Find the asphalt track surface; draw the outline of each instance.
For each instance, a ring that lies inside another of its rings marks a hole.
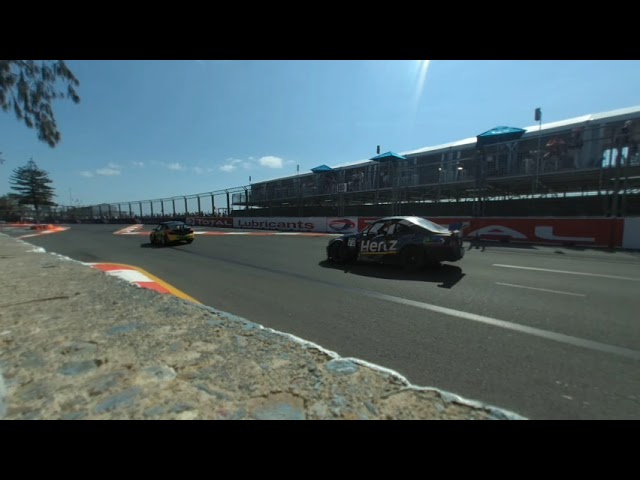
[[[141,267],[203,303],[264,325],[317,343],[346,357],[357,357],[397,371],[416,384],[435,387],[510,410],[533,419],[640,419],[640,254],[545,247],[467,246],[464,260],[415,274],[404,273],[399,267],[367,265],[336,267],[325,263],[325,247],[330,237],[283,235],[198,235],[193,244],[170,247],[150,247],[147,235],[113,235],[122,225],[73,225],[67,231],[23,239],[33,244],[83,262],[116,262]]]

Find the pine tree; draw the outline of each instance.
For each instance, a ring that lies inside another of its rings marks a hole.
[[[20,208],[17,201],[14,197],[14,194],[10,194],[6,195],[0,196],[0,219],[5,221],[16,222],[20,220]]]
[[[10,178],[11,189],[17,192],[14,196],[20,205],[29,205],[33,206],[36,212],[36,218],[38,218],[40,207],[47,206],[54,206],[53,197],[55,196],[53,187],[49,186],[52,182],[47,172],[38,168],[34,160],[31,159],[26,166],[16,168],[13,174]]]

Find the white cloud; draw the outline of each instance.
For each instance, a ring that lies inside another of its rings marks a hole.
[[[117,176],[121,174],[121,166],[110,161],[107,166],[107,167],[94,170],[95,171],[87,171],[87,170],[80,172],[81,176],[88,178],[94,177],[95,175],[104,176]]]
[[[95,173],[98,175],[105,176],[116,176],[121,174],[120,170],[119,170],[112,168],[104,168],[100,169],[97,169]]]
[[[143,166],[144,168],[144,162],[140,161],[136,161],[132,162],[133,166],[142,168]]]
[[[219,168],[221,171],[229,173],[235,170],[241,165],[248,169],[247,165],[247,163],[240,159],[233,158],[229,158],[225,161],[228,162]]]
[[[237,170],[241,168],[245,170],[252,170],[257,164],[264,167],[275,169],[281,169],[285,164],[293,164],[296,162],[291,160],[285,162],[281,157],[271,156],[264,156],[256,160],[250,155],[247,160],[240,159],[231,157],[226,159],[225,163],[218,168],[222,171],[229,173]]]
[[[81,176],[88,178],[94,177],[95,175],[104,176],[117,176],[121,174],[122,167],[114,163],[110,162],[107,167],[94,170],[95,171],[84,171],[80,172]]]
[[[162,161],[152,160],[148,163],[155,166],[159,166],[175,171],[182,171],[187,169],[187,167],[179,162],[168,163]],[[142,167],[143,163],[144,162],[138,162]]]
[[[283,166],[283,159],[273,156],[264,156],[259,159],[259,161],[260,165],[269,168],[282,168]]]
[[[176,171],[180,171],[185,169],[185,167],[181,164],[178,162],[173,162],[175,163],[167,164],[166,166],[168,169]]]
[[[195,166],[197,167],[193,167],[193,171],[197,174],[199,175],[204,173],[206,171],[201,167]]]

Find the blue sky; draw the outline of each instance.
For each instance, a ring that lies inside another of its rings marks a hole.
[[[295,174],[297,164],[303,173],[320,164],[334,166],[371,158],[378,144],[383,151],[405,151],[471,137],[499,125],[522,127],[534,125],[534,108],[542,107],[544,122],[640,105],[640,61],[344,61],[220,61],[198,60],[164,61],[67,61],[80,81],[81,104],[61,100],[53,105],[63,140],[54,150],[38,140],[35,132],[16,120],[13,112],[0,112],[0,147],[5,163],[0,166],[0,195],[10,192],[8,178],[14,168],[24,165],[31,157],[51,175],[59,204],[91,204],[151,199],[212,191],[255,182]]]

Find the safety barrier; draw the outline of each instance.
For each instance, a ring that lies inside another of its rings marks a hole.
[[[466,239],[546,245],[556,245],[640,249],[640,218],[601,218],[551,217],[533,218],[485,217],[481,218],[467,217],[422,217],[448,228],[460,230]],[[360,232],[370,223],[381,217],[234,217],[233,228],[290,231],[318,232],[342,234]]]

